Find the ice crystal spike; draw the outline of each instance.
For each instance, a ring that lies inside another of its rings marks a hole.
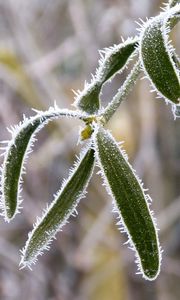
[[[145,279],[154,280],[159,273],[160,267],[160,250],[156,227],[151,213],[149,207],[148,201],[149,197],[146,195],[141,182],[138,178],[128,161],[126,155],[125,157],[124,152],[107,130],[101,128],[95,131],[94,137],[97,159],[101,172],[103,178],[109,194],[113,197],[115,209],[118,213],[120,217],[120,222],[126,232],[127,232],[130,243],[130,247],[135,250],[139,269]]]
[[[19,211],[19,207],[22,201],[20,196],[22,179],[22,175],[25,170],[24,166],[29,153],[31,152],[32,147],[35,140],[34,136],[47,122],[53,119],[63,116],[71,117],[72,116],[76,117],[80,116],[78,113],[64,109],[61,110],[56,108],[50,108],[48,111],[44,112],[39,111],[36,116],[29,118],[31,119],[25,118],[21,123],[10,130],[12,134],[12,139],[8,143],[6,149],[2,170],[1,179],[1,207],[5,220],[9,222]]]
[[[132,54],[136,48],[139,40],[135,37],[134,39],[129,38],[125,42],[120,44],[104,50],[104,55],[101,55],[101,58],[99,62],[99,67],[97,68],[95,76],[94,75],[90,84],[85,84],[84,90],[77,94],[76,99],[74,105],[80,109],[90,114],[96,113],[100,107],[100,101],[99,97],[101,89],[103,84],[114,76],[118,72],[122,71],[127,64]]]
[[[33,231],[29,235],[25,247],[22,251],[22,258],[20,263],[23,267],[27,266],[30,267],[32,263],[35,263],[38,255],[42,254],[43,250],[48,249],[51,242],[55,235],[67,221],[70,215],[76,212],[76,207],[80,200],[85,194],[86,189],[89,181],[91,177],[94,165],[94,149],[89,149],[82,153],[80,158],[76,164],[73,170],[71,170],[69,177],[63,184],[60,190],[55,196],[54,200],[51,204],[49,208],[46,209],[42,218],[38,220],[34,227]]]
[[[140,37],[140,55],[142,63],[144,70],[151,82],[154,88],[157,92],[159,96],[163,97],[166,101],[170,101],[172,103],[178,104],[180,100],[180,77],[179,72],[173,59],[174,51],[168,40],[168,34],[170,30],[170,20],[176,15],[180,12],[180,6],[178,3],[176,6],[168,10],[168,12],[161,13],[160,15],[148,21],[145,26]]]

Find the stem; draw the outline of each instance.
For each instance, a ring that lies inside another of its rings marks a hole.
[[[112,116],[116,111],[123,100],[125,100],[128,95],[132,89],[136,82],[139,75],[141,71],[141,64],[139,59],[134,66],[131,72],[128,76],[124,83],[118,91],[116,95],[114,96],[112,100],[109,104],[105,109],[101,116],[103,117],[103,122],[106,123],[107,123]]]

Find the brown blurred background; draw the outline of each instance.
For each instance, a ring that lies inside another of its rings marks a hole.
[[[122,244],[127,240],[117,229],[115,217],[111,212],[112,208],[111,200],[101,185],[101,180],[97,175],[93,175],[86,199],[82,200],[78,208],[79,216],[70,219],[70,223],[66,225],[53,244],[50,251],[40,258],[32,272],[28,270],[19,270],[20,249],[24,246],[28,232],[32,229],[32,225],[47,203],[53,200],[53,194],[59,189],[62,179],[67,176],[68,170],[80,148],[77,144],[80,122],[64,119],[53,123],[41,132],[29,160],[23,186],[23,212],[10,224],[6,224],[2,218],[0,222],[0,299],[5,300],[126,300],[180,300],[180,217],[180,120],[174,121],[170,106],[166,106],[163,100],[157,100],[150,91],[149,82],[140,80],[126,102],[125,101],[108,125],[117,140],[125,140],[124,145],[132,164],[149,189],[150,194],[154,200],[153,206],[160,231],[160,240],[164,250],[161,273],[155,283],[142,280],[140,276],[135,274],[137,270],[135,265],[133,252]],[[85,79],[89,81],[91,73],[95,71],[99,57],[98,50],[112,45],[121,41],[121,35],[125,38],[137,34],[135,20],[156,15],[161,5],[161,1],[135,0],[55,0],[51,1],[45,0],[0,0],[0,140],[11,138],[5,127],[18,123],[22,118],[23,112],[28,116],[33,114],[30,108],[46,109],[56,101],[59,106],[72,108],[73,96],[72,90],[82,89]],[[117,75],[112,82],[103,88],[103,106],[114,95],[128,73],[127,69],[121,76]],[[176,47],[180,49],[178,42],[178,26],[171,35]]]

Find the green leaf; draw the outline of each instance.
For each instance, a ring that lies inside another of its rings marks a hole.
[[[168,40],[168,35],[169,31],[170,21],[174,16],[180,12],[180,5],[178,4],[173,8],[169,9],[168,12],[163,13],[156,17],[149,20],[145,25],[142,31],[140,39],[140,55],[142,63],[144,70],[151,82],[153,87],[157,91],[158,95],[164,98],[172,103],[178,104],[180,100],[180,79],[179,72],[173,59],[174,51]]]
[[[70,173],[69,178],[63,184],[59,192],[55,196],[54,200],[51,204],[49,208],[46,209],[41,219],[37,221],[32,232],[28,236],[28,240],[25,247],[22,251],[22,258],[20,264],[22,267],[31,266],[31,264],[36,262],[38,255],[42,254],[43,250],[47,250],[55,235],[62,227],[73,212],[76,212],[76,207],[82,197],[85,195],[85,191],[91,177],[94,165],[94,149],[89,149],[82,153],[80,159],[76,163],[74,169]]]
[[[28,119],[24,117],[24,121],[10,130],[12,137],[5,148],[4,161],[2,169],[1,180],[1,207],[5,220],[9,222],[19,211],[20,205],[22,201],[20,194],[21,192],[22,175],[25,170],[24,166],[27,158],[32,149],[35,134],[46,124],[51,120],[61,117],[75,117],[80,118],[84,115],[65,109],[60,110],[58,107],[52,107],[47,111],[43,112],[39,111],[35,116]]]
[[[159,273],[160,267],[160,250],[157,232],[152,215],[150,211],[148,201],[150,198],[145,192],[140,181],[129,163],[125,154],[108,131],[101,128],[96,132],[94,141],[97,158],[105,184],[109,193],[114,198],[115,211],[118,213],[121,220],[119,224],[123,225],[123,229],[127,232],[129,240],[131,246],[136,252],[139,269],[145,279],[154,280]]]
[[[99,96],[101,88],[101,83],[99,82],[94,78],[90,84],[86,83],[84,88],[83,91],[79,91],[79,93],[76,93],[76,99],[74,103],[74,105],[83,111],[89,114],[91,114],[96,113],[99,109],[100,107]]]
[[[99,98],[102,85],[114,76],[118,72],[122,71],[126,66],[129,59],[136,48],[139,40],[135,37],[134,39],[129,38],[124,42],[118,45],[114,45],[113,47],[109,48],[100,51],[101,57],[99,61],[99,67],[97,68],[95,76],[92,77],[90,84],[86,83],[83,90],[76,93],[76,97],[74,105],[80,109],[90,114],[96,113],[100,108],[100,102]]]
[[[100,82],[101,80],[101,84],[105,83],[107,81],[118,72],[122,71],[126,65],[127,62],[133,52],[134,52],[138,45],[138,40],[136,36],[134,39],[130,38],[128,39],[124,42],[114,46],[101,51],[99,52],[104,54],[104,57],[102,57],[99,63],[99,67],[97,70],[96,75],[99,79]]]

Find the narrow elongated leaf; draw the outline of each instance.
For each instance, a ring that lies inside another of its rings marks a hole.
[[[136,251],[140,271],[146,279],[151,280],[155,279],[159,273],[160,265],[160,254],[159,243],[155,226],[152,216],[149,209],[148,199],[150,199],[148,195],[146,195],[142,186],[134,171],[128,162],[124,150],[121,149],[109,132],[101,128],[100,128],[95,135],[95,148],[99,165],[101,169],[101,173],[105,181],[105,184],[111,196],[113,197],[116,210],[118,212],[121,219],[120,223],[127,233],[131,247]]]
[[[137,38],[132,39],[130,38],[124,42],[118,45],[100,51],[101,57],[99,63],[99,67],[97,68],[95,76],[93,76],[90,84],[86,83],[83,90],[76,93],[76,97],[74,105],[87,113],[92,114],[98,111],[100,107],[100,102],[99,97],[101,89],[103,84],[114,76],[118,72],[122,71],[127,64],[132,54],[135,50],[137,46],[138,40]]]
[[[49,208],[46,209],[44,214],[41,219],[37,221],[32,232],[27,236],[29,237],[24,249],[22,251],[22,258],[20,263],[23,267],[28,266],[29,268],[31,264],[36,262],[37,255],[42,254],[42,250],[48,249],[49,245],[57,232],[59,231],[66,222],[69,217],[75,210],[76,213],[76,207],[80,200],[85,194],[86,188],[91,177],[94,165],[94,149],[88,149],[80,158],[76,164],[73,170],[71,170],[69,177],[63,184],[59,192],[55,196],[54,200],[51,204]]]
[[[173,59],[174,54],[174,50],[170,44],[168,40],[168,34],[170,30],[170,20],[176,15],[180,12],[180,6],[179,4],[174,7],[154,18],[145,23],[140,39],[140,55],[142,63],[144,70],[158,94],[166,100],[172,102],[176,104],[180,102],[180,75],[175,63]]]
[[[81,115],[75,112],[64,109],[65,110],[61,110],[56,107],[52,108],[45,112],[38,112],[36,116],[29,118],[31,119],[24,118],[24,121],[10,130],[12,134],[12,139],[7,142],[7,146],[5,147],[4,160],[1,177],[1,207],[3,211],[3,215],[6,221],[10,221],[19,211],[20,205],[22,201],[20,196],[22,179],[22,175],[25,170],[24,166],[28,155],[31,152],[35,134],[46,124],[51,120],[62,116],[71,117],[80,117]]]

